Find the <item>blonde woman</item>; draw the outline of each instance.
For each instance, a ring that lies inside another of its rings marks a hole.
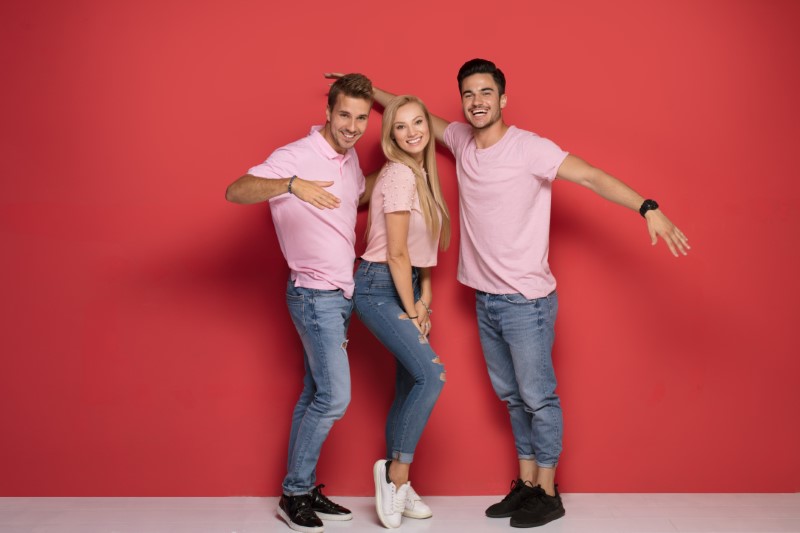
[[[450,237],[450,222],[448,210],[440,189],[435,160],[435,142],[432,136],[430,115],[423,103],[416,97],[405,95],[391,99],[384,111],[381,143],[387,162],[381,170],[371,196],[367,248],[355,276],[355,307],[360,319],[394,356],[397,361],[395,395],[386,424],[387,459],[376,461],[373,471],[376,488],[376,508],[382,524],[389,528],[399,527],[402,517],[429,518],[433,513],[410,486],[409,473],[416,446],[445,381],[445,369],[427,341],[431,327],[431,268],[437,263],[437,247],[446,248]]]

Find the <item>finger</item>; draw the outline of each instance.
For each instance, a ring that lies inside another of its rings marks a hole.
[[[651,245],[656,245],[657,241],[657,234],[654,228],[650,227],[650,225],[648,225],[648,232],[650,236],[651,240]]]
[[[679,256],[671,239],[669,239],[665,238],[664,240],[672,254],[676,257],[678,257]]]
[[[325,188],[331,186],[335,183],[332,181],[313,181],[311,182],[319,187]]]

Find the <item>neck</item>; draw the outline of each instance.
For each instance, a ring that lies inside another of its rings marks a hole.
[[[473,127],[473,135],[477,147],[482,149],[487,148],[497,143],[504,135],[509,128],[509,126],[505,124],[501,117],[497,122],[486,128],[477,129]]]

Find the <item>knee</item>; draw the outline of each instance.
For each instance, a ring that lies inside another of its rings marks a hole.
[[[328,394],[318,394],[315,399],[315,403],[323,417],[330,418],[337,420],[343,417],[350,402],[351,398],[349,388],[348,390],[332,391]]]

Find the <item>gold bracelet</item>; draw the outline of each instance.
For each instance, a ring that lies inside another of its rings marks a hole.
[[[417,301],[421,303],[426,310],[429,316],[430,315],[432,314],[432,309],[430,309],[426,303],[421,298]]]

